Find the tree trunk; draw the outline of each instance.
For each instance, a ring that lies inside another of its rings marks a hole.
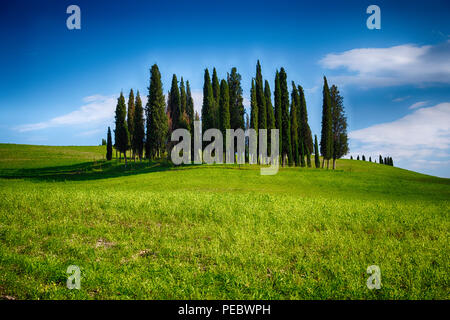
[[[124,153],[125,165],[125,169],[127,166],[127,159],[126,150]]]
[[[322,168],[324,168],[325,161],[325,157],[323,157],[322,164]]]
[[[327,169],[329,169],[329,159],[327,159]]]
[[[336,158],[333,158],[333,170],[335,170],[336,166]]]

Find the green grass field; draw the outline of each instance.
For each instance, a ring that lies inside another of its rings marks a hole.
[[[125,170],[122,163],[104,161],[105,147],[50,147],[0,144],[0,296],[21,299],[450,299],[449,254],[449,217],[450,181],[388,166],[353,160],[339,160],[336,171],[304,168],[285,168],[274,176],[261,176],[257,166],[190,166],[176,167],[160,162],[131,165]],[[82,271],[81,290],[70,290],[66,288],[67,266],[78,265]],[[381,290],[369,290],[366,285],[368,265],[378,265],[381,270]]]

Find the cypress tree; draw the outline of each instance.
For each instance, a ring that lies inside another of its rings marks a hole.
[[[173,74],[172,82],[171,87],[169,94],[168,105],[168,111],[169,117],[171,121],[171,126],[170,131],[172,131],[180,127],[180,123],[182,115],[181,108],[181,104],[180,91],[178,87],[178,83],[177,78],[175,74]]]
[[[332,128],[333,150],[333,168],[335,170],[336,160],[348,153],[349,149],[348,145],[347,128],[347,120],[344,109],[343,102],[343,98],[340,94],[337,86],[333,85],[331,88],[331,98]],[[362,159],[365,160],[365,157]]]
[[[212,88],[214,100],[214,103],[212,117],[212,127],[215,128],[219,128],[219,109],[220,89],[220,85],[216,70],[217,69],[213,68],[212,83]]]
[[[106,160],[108,160],[108,161],[112,159],[112,140],[110,127],[108,127],[107,136],[107,147]]]
[[[267,129],[267,114],[265,98],[263,87],[263,82],[261,70],[261,66],[259,60],[257,62],[256,70],[255,85],[257,102],[258,112],[258,129]]]
[[[155,157],[160,157],[164,151],[168,130],[168,119],[165,110],[165,101],[161,79],[161,75],[159,71],[158,67],[155,63],[151,69],[150,85],[148,89],[149,90],[148,99],[146,107],[146,153],[149,160]]]
[[[275,81],[274,100],[274,104],[275,128],[279,129],[279,149],[283,151],[282,144],[283,137],[282,126],[282,117],[281,98],[281,94],[280,79],[278,69],[276,72]]]
[[[383,159],[381,155],[379,155],[379,164],[383,164]]]
[[[369,162],[372,162],[371,156],[369,156]]]
[[[299,134],[299,138],[304,144],[305,148],[305,152],[307,156],[311,154],[314,148],[313,143],[312,135],[310,127],[308,123],[308,119],[306,101],[304,93],[302,86],[298,85],[299,101],[300,108],[299,109],[300,118],[299,119],[300,123],[299,128],[301,131]]]
[[[186,90],[184,82],[183,77],[181,77],[180,84],[180,104],[181,114],[187,113],[187,97]]]
[[[250,102],[251,106],[250,115],[250,128],[254,128],[257,133],[258,131],[258,110],[256,94],[255,83],[254,79],[252,79],[251,89],[250,96]]]
[[[280,85],[281,102],[282,116],[282,130],[283,134],[282,147],[282,153],[283,165],[285,165],[286,160],[292,163],[293,159],[291,141],[290,128],[289,105],[289,95],[287,83],[287,75],[284,69],[285,68],[281,68],[279,73]]]
[[[394,165],[392,157],[390,159],[390,165],[393,166],[394,166]]]
[[[357,156],[357,160],[360,160],[359,155]]]
[[[353,157],[351,155],[350,160],[353,160]]]
[[[320,168],[320,165],[319,150],[317,138],[317,135],[315,135],[314,149],[315,157],[315,166],[316,168]]]
[[[362,161],[366,161],[365,157],[366,156],[362,155]]]
[[[127,161],[126,152],[129,147],[129,135],[126,118],[126,104],[125,99],[122,92],[121,93],[117,103],[115,115],[116,136],[117,140],[115,141],[117,149],[120,153],[124,153],[125,163],[125,168],[127,165]]]
[[[229,91],[230,117],[230,128],[235,129],[235,130],[240,128],[244,130],[245,129],[244,116],[245,111],[243,103],[243,97],[242,95],[243,91],[241,85],[241,76],[238,72],[237,74],[237,70],[234,66],[231,70],[231,74],[227,75],[228,85]]]
[[[194,116],[194,104],[191,92],[189,81],[186,81],[186,112],[189,120],[190,126],[190,130],[191,134],[193,134]]]
[[[144,112],[140,95],[138,90],[137,92],[135,104],[134,119],[133,124],[134,122],[134,133],[132,141],[132,145],[140,161],[142,161],[144,145],[145,132],[144,117]]]
[[[322,121],[322,128],[321,135],[320,150],[323,156],[322,169],[324,166],[324,161],[327,160],[327,168],[329,168],[329,160],[332,156],[333,152],[332,151],[333,144],[332,143],[332,124],[331,107],[330,92],[327,81],[326,77],[324,75],[323,96]]]
[[[229,92],[228,85],[226,80],[222,79],[221,81],[220,88],[219,108],[220,122],[220,129],[224,138],[223,143],[224,141],[224,149],[226,146],[226,129],[230,129],[230,123],[229,100]]]
[[[305,150],[307,162],[307,167],[311,168],[310,167],[312,166],[311,161],[311,152],[306,148],[308,150]]]
[[[299,98],[296,86],[294,82],[292,82],[293,88],[291,94],[291,103],[290,116],[291,124],[290,122],[291,130],[291,141],[293,160],[296,166],[300,166],[299,156],[299,152],[302,151],[302,147],[299,143],[298,131],[298,108]],[[301,153],[301,157],[303,157],[305,153]],[[289,164],[292,165],[292,161],[290,161]],[[304,164],[304,158],[303,161]]]
[[[132,141],[134,133],[134,121],[133,123],[134,117],[135,107],[134,94],[133,89],[131,89],[129,94],[128,105],[127,119],[127,123],[129,134],[131,149],[133,159],[135,156],[135,151],[132,146]]]
[[[202,129],[203,134],[207,129],[214,128],[214,106],[215,102],[212,87],[211,81],[208,69],[205,69],[204,77],[203,96],[203,103],[201,113]]]
[[[267,116],[267,123],[268,143],[268,151],[270,155],[271,149],[271,129],[275,129],[275,118],[273,106],[271,100],[271,93],[269,83],[266,79],[265,81],[264,92],[266,106]]]

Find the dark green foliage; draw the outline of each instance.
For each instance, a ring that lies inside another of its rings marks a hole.
[[[133,138],[134,132],[134,121],[135,105],[135,101],[133,89],[131,89],[129,94],[128,103],[127,121],[128,131],[129,133],[130,145],[134,156],[135,151],[132,147],[131,143]]]
[[[308,117],[307,112],[306,101],[304,93],[302,86],[298,85],[299,103],[299,123],[300,121],[299,128],[300,132],[299,133],[299,142],[300,140],[304,143],[306,155],[311,154],[313,148],[313,142],[312,135],[310,127],[308,123]]]
[[[362,155],[362,161],[366,161],[366,159],[364,155]]]
[[[351,155],[350,160],[353,160],[353,157]]]
[[[181,77],[180,84],[180,104],[181,114],[186,113],[187,115],[187,97],[186,90],[184,82],[183,77]]]
[[[305,144],[301,143],[300,154],[300,165],[301,167],[305,167],[305,150],[304,145]]]
[[[258,129],[267,129],[267,114],[265,98],[263,86],[263,82],[261,70],[261,66],[259,60],[257,61],[256,72],[255,83],[256,97],[258,112]]]
[[[357,157],[357,160],[360,160],[359,154]]]
[[[255,83],[254,79],[252,79],[251,89],[250,96],[250,100],[251,104],[250,109],[250,128],[252,128],[256,130],[257,133],[258,131],[258,110],[256,94]]]
[[[202,131],[204,134],[207,129],[214,128],[214,108],[215,102],[212,88],[211,81],[208,69],[205,69],[204,77],[203,98],[203,103],[201,113],[202,127]]]
[[[176,75],[174,73],[172,80],[171,88],[169,94],[167,112],[168,110],[169,121],[171,124],[169,130],[172,131],[180,127],[180,122],[182,114],[181,109],[181,104],[180,91],[178,87],[178,83]]]
[[[147,158],[150,159],[156,157],[160,157],[164,151],[167,138],[168,128],[168,121],[165,109],[165,98],[164,98],[160,72],[157,65],[154,64],[151,69],[151,73],[148,99],[146,109],[146,150]]]
[[[282,118],[281,97],[281,91],[279,73],[277,69],[275,79],[274,101],[274,106],[275,128],[279,129],[279,140],[280,138],[279,146],[280,150],[283,150],[282,147],[283,134],[282,129]]]
[[[230,123],[229,100],[229,92],[228,85],[226,80],[222,79],[221,81],[220,88],[219,109],[220,121],[220,129],[224,138],[224,146],[226,146],[226,140],[225,142],[226,133],[226,129],[230,129]]]
[[[315,135],[314,147],[315,159],[315,166],[316,168],[320,168],[320,163],[319,152],[319,148],[318,144],[317,135]]]
[[[144,115],[144,111],[141,100],[140,95],[138,90],[136,97],[134,116],[134,133],[132,141],[132,147],[135,152],[141,161],[143,156],[144,142],[145,134]]]
[[[322,126],[320,146],[320,150],[323,157],[323,160],[327,160],[327,167],[329,167],[329,161],[332,157],[333,153],[332,146],[333,148],[332,133],[332,123],[331,104],[330,93],[326,77],[324,75],[323,96],[322,119]],[[324,167],[324,161],[321,166]]]
[[[115,130],[116,138],[115,145],[119,152],[124,153],[125,160],[125,164],[127,163],[126,152],[129,147],[129,135],[126,118],[126,106],[125,99],[122,92],[121,93],[117,103],[115,115]]]
[[[108,161],[112,159],[112,140],[110,127],[108,127],[107,136],[107,144],[106,142],[107,147],[106,160],[108,160]]]
[[[105,139],[103,137],[102,139],[102,143],[101,144],[102,146],[107,145],[107,143]]]
[[[186,93],[187,97],[186,108],[186,113],[188,117],[190,125],[190,129],[191,134],[193,133],[194,119],[194,104],[191,92],[189,81],[186,81]]]
[[[372,162],[371,156],[369,156],[369,162]]]
[[[349,149],[348,145],[347,128],[347,120],[343,104],[343,98],[340,94],[337,86],[333,85],[331,88],[332,124],[333,146],[333,160],[339,159],[343,156],[348,153]],[[365,160],[365,157],[362,159]]]
[[[381,155],[379,155],[379,164],[383,164],[383,159]]]
[[[305,150],[307,162],[307,166],[310,167],[312,166],[311,161],[311,153],[306,146]]]
[[[270,88],[269,83],[266,79],[265,81],[264,92],[266,106],[267,116],[267,124],[268,144],[268,152],[270,155],[271,149],[271,129],[275,129],[275,118],[273,106],[271,100],[271,92]]]
[[[282,130],[283,134],[282,147],[281,151],[283,162],[284,166],[287,159],[290,165],[293,161],[293,159],[291,143],[289,107],[289,95],[287,83],[287,75],[284,69],[285,68],[281,68],[279,73],[280,89],[281,98],[280,99],[281,103],[282,117]]]
[[[212,127],[214,128],[218,128],[219,126],[219,109],[220,89],[220,85],[216,70],[217,69],[213,68],[212,83],[212,89],[213,93],[214,101],[212,116]]]
[[[300,166],[299,156],[299,152],[301,152],[301,144],[299,144],[298,129],[298,110],[299,98],[296,86],[294,82],[292,82],[293,90],[292,88],[291,99],[290,117],[291,123],[290,122],[291,135],[291,141],[293,160],[296,166]],[[301,157],[304,157],[304,153],[301,153]],[[289,164],[292,165],[292,163],[290,160]],[[304,163],[304,158],[303,161]]]
[[[238,72],[237,74],[237,70],[234,66],[231,70],[231,74],[227,76],[229,92],[230,116],[230,128],[235,129],[242,128],[240,129],[245,129],[244,119],[244,115],[245,111],[243,103],[243,97],[242,95],[243,91],[241,87],[241,76]]]

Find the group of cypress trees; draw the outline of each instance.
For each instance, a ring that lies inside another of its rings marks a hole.
[[[324,75],[323,95],[322,118],[322,126],[320,146],[320,150],[323,157],[322,166],[323,169],[326,159],[327,163],[327,168],[329,168],[329,160],[333,158],[333,170],[336,166],[336,160],[349,152],[347,132],[347,121],[343,104],[343,99],[336,85],[332,85],[330,90],[326,77]]]
[[[392,157],[385,157],[383,158],[380,154],[379,156],[379,162],[380,164],[384,164],[392,166],[394,166]],[[364,155],[362,155],[362,161],[366,161],[366,159]],[[372,158],[370,156],[369,158],[369,162],[372,162]],[[356,160],[360,160],[359,154]],[[352,157],[351,155],[350,160],[353,160],[353,156]],[[376,164],[376,159],[375,162]]]
[[[271,144],[270,129],[279,129],[279,144],[281,161],[283,165],[311,167],[311,154],[315,154],[314,163],[316,168],[320,168],[319,147],[316,135],[314,143],[308,121],[306,102],[303,88],[292,81],[292,90],[289,94],[286,70],[283,67],[276,71],[274,82],[274,99],[272,105],[271,90],[268,80],[264,80],[262,76],[261,65],[258,59],[256,66],[256,73],[251,83],[250,100],[250,117],[246,115],[243,103],[243,91],[241,85],[241,76],[234,67],[224,80],[219,78],[214,67],[211,79],[208,68],[204,72],[203,100],[201,115],[203,132],[210,128],[220,129],[225,136],[226,129],[255,129],[258,134],[258,129],[267,129],[269,153]],[[173,130],[180,128],[188,129],[193,137],[193,123],[201,117],[194,110],[194,104],[189,83],[181,78],[179,82],[174,73],[167,101],[167,109],[158,65],[154,64],[150,70],[150,82],[147,103],[144,110],[139,92],[134,97],[134,91],[130,90],[127,106],[123,92],[119,96],[116,108],[114,133],[116,153],[124,154],[125,166],[127,162],[127,150],[131,151],[132,158],[142,160],[144,154],[149,159],[160,158],[171,146],[168,138]],[[322,168],[326,159],[329,168],[329,160],[333,158],[333,170],[335,166],[335,161],[348,152],[347,125],[342,98],[336,86],[328,87],[327,80],[324,76],[323,97],[322,128],[320,151],[323,157]],[[111,131],[108,126],[107,160],[112,159],[112,146]],[[263,159],[257,159],[260,164]]]

